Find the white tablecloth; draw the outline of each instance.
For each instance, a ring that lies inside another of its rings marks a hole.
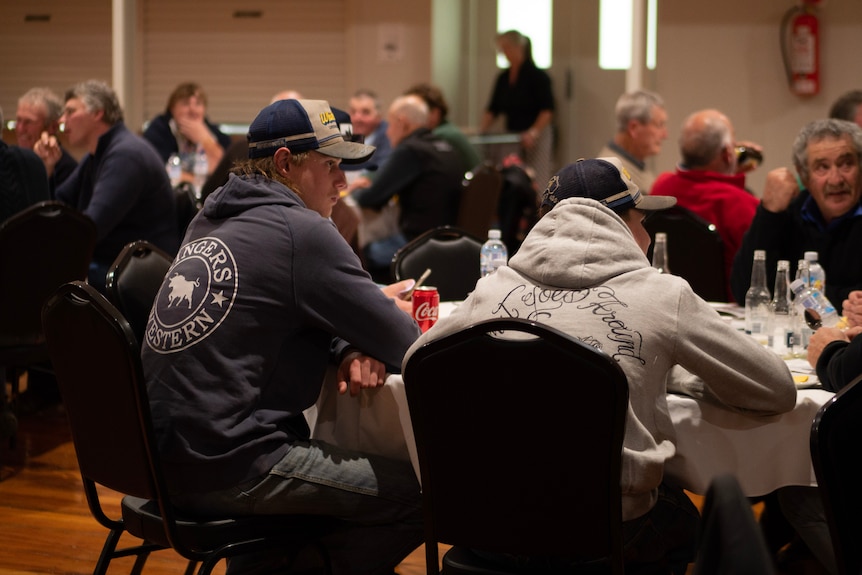
[[[812,421],[819,408],[835,394],[819,389],[800,389],[794,410],[781,416],[755,417],[731,411],[706,401],[683,395],[668,394],[668,407],[676,435],[677,454],[667,464],[666,473],[683,487],[697,494],[705,494],[712,478],[719,473],[732,473],[737,476],[746,496],[761,496],[785,485],[816,485],[810,458],[809,437]],[[316,406],[306,412],[313,437],[356,450],[411,461],[419,478],[419,470],[414,438],[401,375],[390,375],[382,388],[363,390],[357,398],[338,394],[333,377],[329,377]],[[448,315],[455,304],[443,301],[440,316]]]
[[[798,390],[796,406],[793,411],[779,416],[763,417],[752,417],[686,396],[668,394],[668,407],[676,434],[677,454],[666,466],[666,474],[694,493],[705,494],[712,477],[722,473],[734,473],[739,480],[744,493],[749,496],[764,495],[780,487],[788,485],[816,485],[810,457],[809,440],[811,425],[817,410],[835,394],[819,389]]]

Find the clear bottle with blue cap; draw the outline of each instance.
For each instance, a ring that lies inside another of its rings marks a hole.
[[[488,239],[482,246],[480,252],[480,268],[481,278],[489,275],[501,267],[507,264],[508,256],[506,245],[501,241],[501,231],[498,229],[491,229],[488,233]]]

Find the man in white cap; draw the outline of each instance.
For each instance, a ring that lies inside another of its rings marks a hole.
[[[645,256],[651,240],[642,223],[650,212],[674,206],[676,198],[642,195],[617,157],[581,160],[562,168],[548,183],[541,206],[542,216],[508,264],[479,280],[473,293],[447,317],[440,320],[414,343],[405,356],[405,363],[420,346],[483,320],[502,317],[519,317],[543,323],[569,334],[607,353],[618,362],[629,380],[629,408],[622,458],[623,530],[626,571],[683,574],[695,557],[698,511],[683,490],[664,477],[664,465],[676,452],[665,398],[669,381],[680,366],[703,381],[704,389],[719,402],[750,413],[775,414],[789,411],[795,406],[796,388],[787,366],[778,356],[728,324],[678,276],[658,273]],[[579,457],[576,444],[569,457]],[[520,461],[520,454],[513,452],[512,461]],[[589,473],[589,461],[584,461],[584,473]],[[531,382],[538,385],[558,382]]]
[[[418,325],[372,281],[329,217],[346,183],[340,163],[365,161],[375,148],[344,139],[326,100],[280,100],[264,108],[250,126],[248,160],[233,170],[226,184],[211,194],[189,226],[186,237],[156,299],[146,333],[142,356],[155,427],[166,476],[182,510],[211,515],[304,513],[340,519],[339,527],[321,540],[331,554],[333,573],[388,573],[422,542],[420,487],[410,463],[343,449],[312,439],[303,412],[317,401],[329,361],[338,366],[338,391],[356,396],[361,388],[383,385],[387,371],[398,371],[403,354],[419,333]],[[228,567],[229,572],[245,572],[250,561],[270,560],[270,569],[285,571],[294,566],[277,563],[285,558],[235,558]],[[390,294],[407,286],[395,283]]]

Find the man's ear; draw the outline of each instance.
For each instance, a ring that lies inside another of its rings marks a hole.
[[[289,149],[285,147],[281,147],[274,153],[274,162],[279,174],[285,177],[290,170],[290,165],[289,158],[291,154]]]

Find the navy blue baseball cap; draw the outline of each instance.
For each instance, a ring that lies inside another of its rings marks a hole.
[[[596,200],[617,213],[621,213],[631,208],[647,211],[665,210],[676,204],[676,198],[668,196],[657,196],[642,194],[619,159],[614,157],[591,159],[581,159],[564,167],[551,178],[543,194],[542,207],[551,210],[559,201],[573,197],[590,198]]]
[[[370,158],[376,148],[372,146],[345,140],[336,115],[326,100],[301,100],[289,99],[277,101],[262,109],[250,126],[247,137],[249,144],[249,158],[260,158],[273,155],[280,147],[288,147],[293,154],[314,150],[322,154],[342,159],[345,164],[360,163]]]

